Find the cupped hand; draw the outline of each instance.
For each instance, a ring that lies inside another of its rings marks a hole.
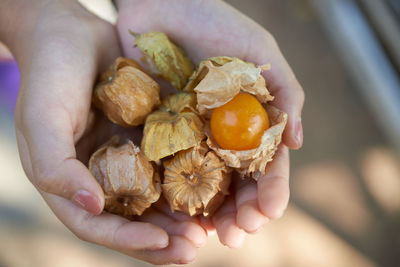
[[[134,42],[129,30],[141,33],[149,31],[163,31],[175,42],[181,46],[195,63],[213,56],[234,56],[259,65],[271,63],[272,69],[263,73],[266,80],[268,89],[276,99],[271,103],[288,114],[288,123],[283,135],[283,142],[273,160],[268,166],[266,175],[259,178],[258,182],[248,179],[244,180],[234,179],[234,191],[217,212],[210,220],[202,220],[203,226],[210,231],[215,228],[221,242],[230,247],[240,247],[246,233],[253,233],[257,231],[270,219],[278,218],[283,214],[289,199],[289,157],[288,148],[297,149],[302,146],[302,135],[301,112],[304,100],[304,94],[302,89],[289,66],[281,53],[275,40],[267,31],[250,19],[222,1],[214,0],[205,1],[201,0],[186,1],[182,0],[150,0],[146,1],[124,0],[116,0],[119,12],[117,27],[124,55],[136,59],[140,59],[140,51],[132,48]]]
[[[81,239],[108,247],[140,259],[156,264],[177,263],[185,263],[193,260],[196,248],[204,243],[206,234],[197,219],[170,213],[164,203],[160,202],[134,222],[102,211],[104,204],[104,196],[101,188],[84,164],[91,152],[111,135],[115,133],[121,133],[121,129],[112,125],[100,115],[90,110],[92,90],[98,72],[105,69],[120,53],[115,31],[113,26],[89,13],[75,1],[44,1],[17,1],[18,12],[27,14],[25,19],[15,13],[10,19],[18,20],[16,28],[9,30],[19,33],[12,37],[8,34],[7,42],[18,61],[21,71],[21,86],[15,113],[15,127],[20,156],[24,170],[30,180],[39,191],[56,216],[74,233]]]

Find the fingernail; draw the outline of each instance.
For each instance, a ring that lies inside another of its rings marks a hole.
[[[258,227],[253,230],[248,232],[248,233],[253,234],[260,232],[264,227],[264,226],[269,220],[269,219],[265,217],[264,223],[263,221]]]
[[[273,217],[273,219],[278,219],[282,217],[284,213],[285,209],[279,209],[281,210],[277,210],[277,211]]]
[[[232,249],[240,249],[243,245],[245,237],[246,236],[242,235],[236,238],[236,240],[232,240],[229,244],[223,244],[226,246]]]
[[[210,237],[215,235],[216,234],[216,230],[215,229],[213,230],[207,230],[207,236],[211,236]]]
[[[251,234],[254,234],[259,232],[264,228],[261,226],[255,229],[256,230],[251,231]]]
[[[98,199],[87,191],[85,190],[79,190],[72,199],[75,204],[81,207],[87,211],[93,214],[98,215],[101,211],[101,210]]]
[[[168,247],[169,243],[167,238],[166,240],[162,240],[161,242],[153,244],[155,245],[146,249],[146,250],[153,251],[159,250]]]
[[[158,249],[162,249],[168,247],[169,243],[169,241],[168,237],[164,239],[158,244],[157,243]]]
[[[302,146],[303,138],[303,131],[301,118],[298,118],[296,123],[295,130],[295,136],[296,142],[299,148]]]

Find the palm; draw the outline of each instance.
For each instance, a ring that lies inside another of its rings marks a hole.
[[[99,147],[107,142],[112,136],[117,135],[124,139],[128,139],[136,144],[140,144],[141,132],[140,128],[136,127],[127,129],[114,124],[105,117],[100,111],[95,109],[91,109],[87,120],[87,124],[86,128],[82,137],[80,137],[76,145],[77,158],[86,165],[87,165],[90,157]]]

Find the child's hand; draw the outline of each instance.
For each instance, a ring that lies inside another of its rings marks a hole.
[[[20,157],[27,176],[41,194],[54,213],[67,227],[81,239],[104,246],[153,263],[164,264],[172,262],[183,263],[193,260],[195,256],[195,248],[205,243],[206,233],[195,218],[173,216],[161,205],[152,208],[138,221],[132,222],[121,217],[106,213],[101,214],[104,204],[104,196],[101,188],[84,164],[76,158],[84,158],[115,129],[104,124],[105,120],[97,115],[94,123],[90,123],[93,114],[90,110],[92,90],[99,69],[103,69],[119,55],[119,46],[113,26],[101,20],[88,12],[75,1],[9,1],[6,9],[0,6],[1,11],[7,10],[6,14],[0,14],[0,38],[4,39],[16,57],[20,66],[22,79],[15,115],[15,125]],[[4,29],[3,19],[9,24],[8,29]]]
[[[267,31],[245,16],[223,2],[215,0],[204,1],[198,0],[189,1],[181,0],[150,0],[146,1],[121,0],[117,1],[119,15],[117,27],[124,55],[138,60],[141,56],[132,50],[133,38],[129,33],[129,29],[139,33],[155,30],[164,32],[183,48],[196,63],[211,56],[235,56],[247,61],[259,64],[271,63],[272,69],[264,73],[268,88],[275,97],[273,104],[289,114],[288,124],[284,133],[283,142],[272,163],[269,164],[267,175],[260,178],[258,182],[248,179],[236,182],[236,190],[212,218],[212,222],[204,222],[203,226],[210,229],[216,228],[220,241],[230,247],[239,247],[243,240],[245,232],[252,233],[260,229],[266,221],[280,217],[283,213],[287,205],[289,197],[289,157],[288,148],[297,149],[302,146],[302,135],[301,112],[304,100],[304,94],[302,89],[280,51],[274,39]]]

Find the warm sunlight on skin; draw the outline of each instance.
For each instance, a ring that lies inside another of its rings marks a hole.
[[[213,136],[220,147],[224,149],[237,150],[247,150],[256,148],[260,145],[262,136],[265,130],[269,128],[269,121],[268,114],[258,100],[252,95],[244,93],[239,93],[230,101],[222,106],[215,109],[213,111],[211,119],[211,129]]]

